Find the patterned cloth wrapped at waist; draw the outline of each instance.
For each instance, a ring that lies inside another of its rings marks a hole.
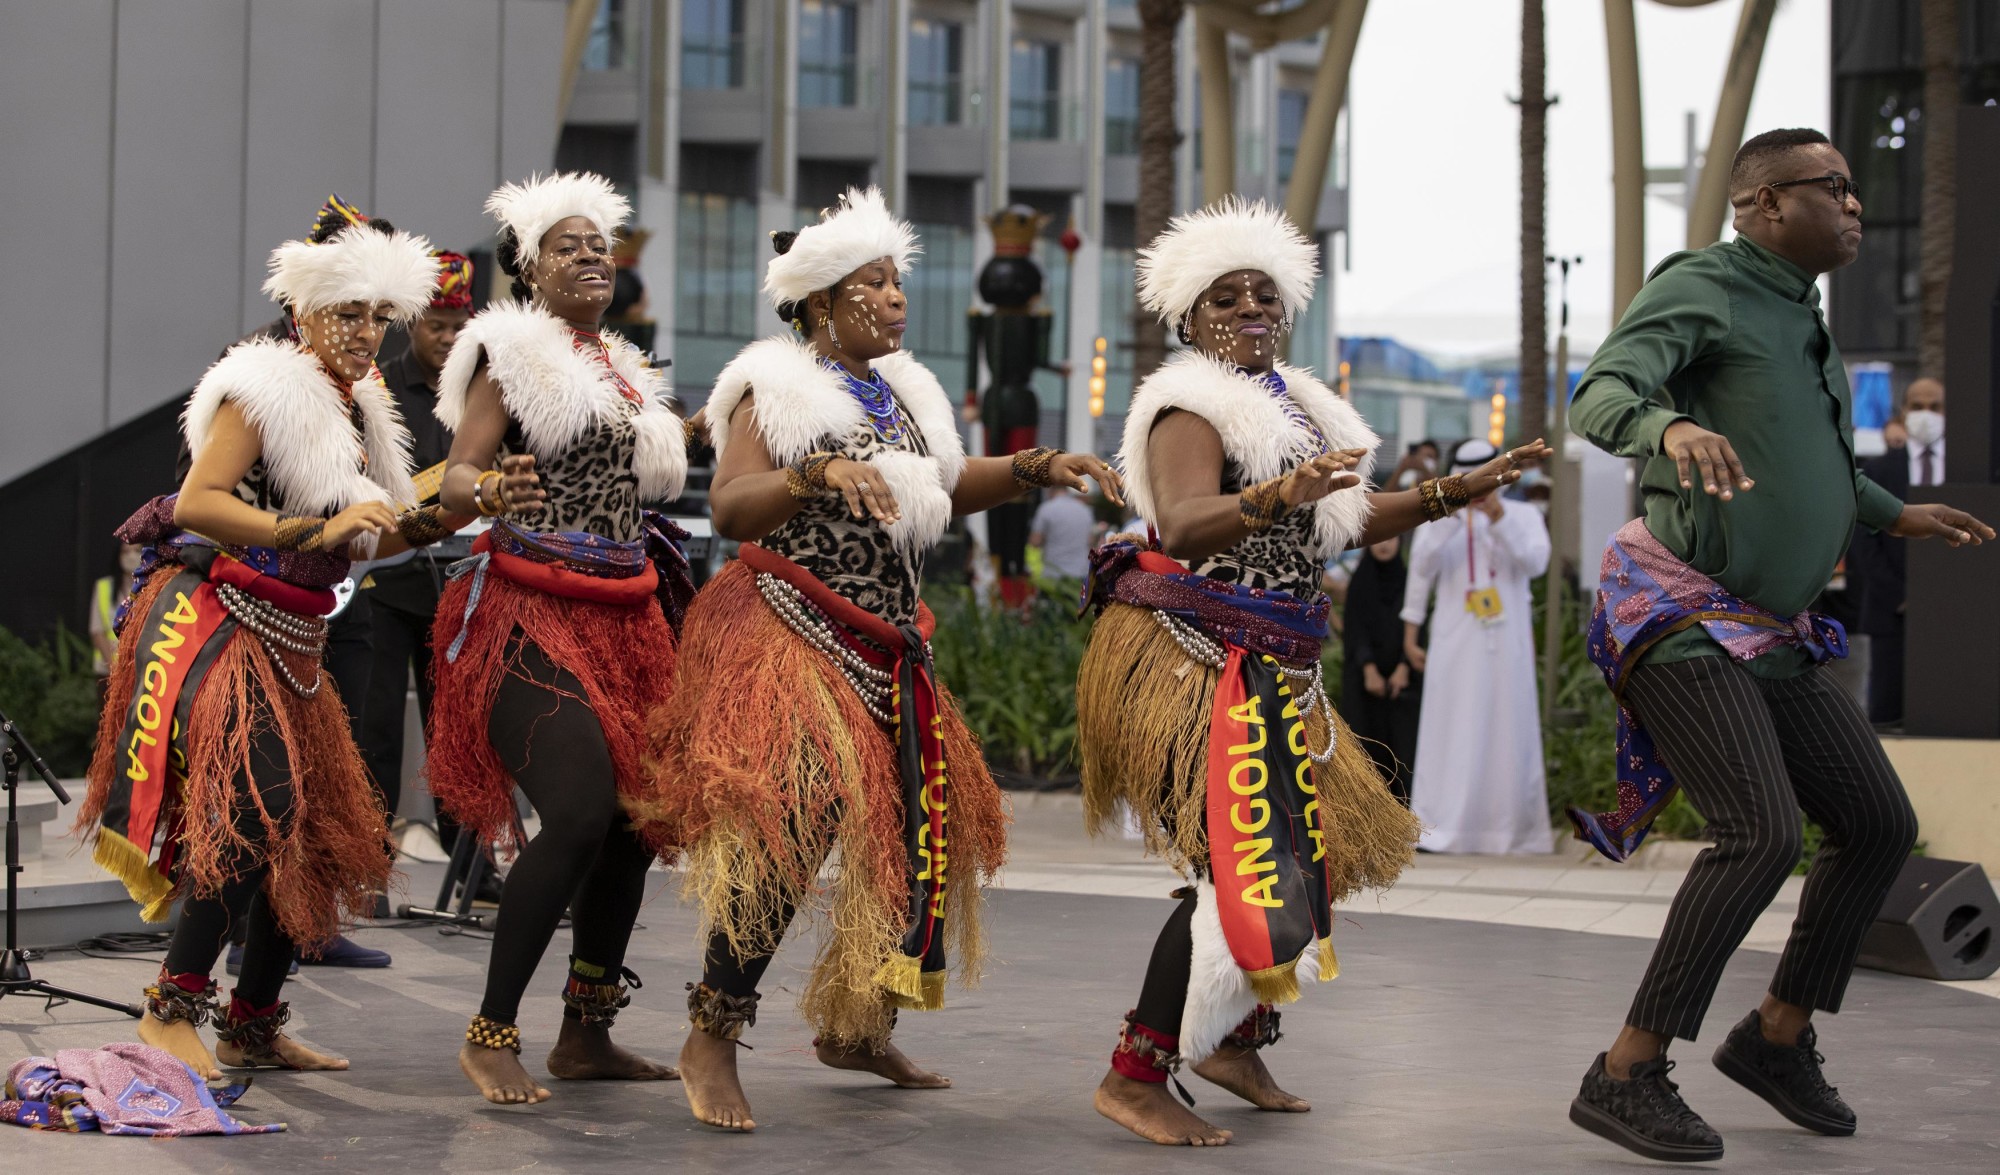
[[[683,546],[689,534],[661,513],[643,511],[641,538],[625,543],[589,532],[529,532],[502,518],[474,542],[472,556],[450,566],[450,577],[472,576],[460,632],[447,650],[447,661],[456,662],[481,597],[489,569],[511,583],[569,599],[619,606],[633,606],[655,598],[673,629],[678,631],[695,590]]]
[[[114,620],[114,628],[121,627],[132,603],[161,568],[193,567],[211,579],[225,578],[258,598],[297,613],[323,615],[332,611],[335,600],[330,589],[347,578],[352,564],[343,551],[283,552],[271,547],[226,545],[180,528],[173,518],[178,494],[156,497],[143,505],[113,532],[121,542],[144,547],[131,587]]]
[[[1594,814],[1573,806],[1568,810],[1578,836],[1613,860],[1624,861],[1640,844],[1677,789],[1673,776],[1635,713],[1622,700],[1629,674],[1661,639],[1699,624],[1729,658],[1747,662],[1782,646],[1800,647],[1815,664],[1847,655],[1846,632],[1836,619],[1808,611],[1787,618],[1740,598],[1678,558],[1648,530],[1643,519],[1633,519],[1615,534],[1603,557],[1595,605],[1587,637],[1587,651],[1619,703],[1615,739],[1619,805],[1614,811]]]
[[[1329,604],[1324,597],[1308,602],[1281,590],[1244,587],[1196,574],[1154,548],[1123,540],[1093,550],[1080,608],[1102,607],[1115,601],[1168,614],[1216,641],[1256,654],[1266,654],[1291,667],[1318,663],[1328,634]]]

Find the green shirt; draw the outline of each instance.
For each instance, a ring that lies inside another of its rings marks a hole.
[[[1850,383],[1824,321],[1814,276],[1742,236],[1662,260],[1593,358],[1573,398],[1568,421],[1577,432],[1614,455],[1647,458],[1641,480],[1646,526],[1674,554],[1743,599],[1788,617],[1810,607],[1832,578],[1857,521],[1879,531],[1895,522],[1903,503],[1854,467]],[[1675,461],[1661,450],[1666,427],[1683,418],[1728,439],[1755,486],[1725,502],[1704,492],[1698,468],[1691,471],[1694,486],[1682,489]],[[1645,658],[1649,663],[1723,653],[1698,626],[1662,640]],[[1791,676],[1811,664],[1802,651],[1787,647],[1760,658],[1749,667],[1762,676]]]

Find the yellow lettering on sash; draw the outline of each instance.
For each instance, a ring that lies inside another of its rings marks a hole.
[[[1252,695],[1243,704],[1229,708],[1227,712],[1230,719],[1247,724],[1253,728],[1254,741],[1230,747],[1228,753],[1233,756],[1259,752],[1263,749],[1266,739],[1264,728],[1265,722],[1260,712],[1261,695]]]
[[[1235,830],[1244,835],[1253,835],[1261,830],[1268,824],[1270,816],[1270,803],[1263,799],[1258,798],[1249,800],[1247,808],[1256,815],[1248,822],[1237,813],[1246,805],[1232,805],[1230,809],[1230,821]]]
[[[145,664],[142,671],[141,686],[146,692],[156,695],[163,694],[166,682],[165,668],[159,662],[149,660]]]
[[[133,744],[128,747],[128,767],[126,773],[129,781],[135,784],[144,782],[151,777],[136,752],[136,738]]]
[[[1273,895],[1277,879],[1273,873],[1248,886],[1242,891],[1241,900],[1246,903],[1268,908],[1282,908],[1284,902]]]
[[[1240,795],[1251,795],[1263,791],[1268,781],[1268,768],[1261,759],[1247,758],[1240,758],[1230,766],[1227,782],[1232,791]],[[1242,781],[1242,776],[1253,776],[1247,783]]]
[[[1302,813],[1307,829],[1307,834],[1313,844],[1312,861],[1317,862],[1323,859],[1326,854],[1324,831],[1320,828],[1317,818],[1319,807],[1318,799],[1313,799],[1306,804]]]
[[[158,698],[151,692],[139,696],[135,705],[135,713],[140,727],[149,732],[157,729],[161,721],[161,708]],[[149,745],[153,741],[149,739]]]
[[[1274,842],[1272,838],[1253,838],[1238,842],[1233,846],[1235,852],[1249,854],[1238,862],[1235,871],[1238,876],[1253,875],[1276,871],[1276,861],[1268,856]]]
[[[151,645],[150,654],[170,665],[176,660],[172,652],[186,641],[186,636],[173,626],[194,622],[198,617],[191,602],[185,593],[176,593],[177,602],[175,608],[166,615],[159,629],[162,639]]]

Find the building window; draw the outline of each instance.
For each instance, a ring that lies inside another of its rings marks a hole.
[[[745,27],[744,0],[684,0],[682,23],[682,88],[696,90],[733,89],[743,86],[745,63]]]
[[[908,120],[910,125],[955,125],[961,121],[963,27],[958,23],[928,19],[917,19],[910,25],[909,38]]]
[[[1278,93],[1277,116],[1277,178],[1282,183],[1288,183],[1292,176],[1309,98],[1308,92],[1282,88]]]
[[[1105,153],[1109,155],[1134,155],[1138,153],[1139,64],[1135,58],[1114,55],[1107,59],[1105,77]]]
[[[1012,45],[1010,80],[1010,135],[1016,140],[1055,140],[1061,138],[1061,46],[1053,42],[1018,39]]]
[[[858,78],[857,51],[859,18],[857,4],[829,0],[803,0],[800,6],[799,65],[799,102],[802,107],[852,107],[858,104]]]
[[[753,200],[726,194],[681,191],[676,227],[678,244],[675,302],[675,385],[685,393],[710,386],[722,367],[757,334],[763,303],[758,289],[759,267],[745,264],[743,259],[758,256],[757,207]]]
[[[625,0],[601,0],[592,24],[583,59],[583,68],[594,71],[628,70],[634,63],[633,50],[637,31],[633,23],[632,4]]]

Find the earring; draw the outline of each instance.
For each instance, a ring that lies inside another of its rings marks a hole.
[[[831,345],[837,350],[841,349],[834,326],[833,320],[830,314],[822,321],[827,331]]]

